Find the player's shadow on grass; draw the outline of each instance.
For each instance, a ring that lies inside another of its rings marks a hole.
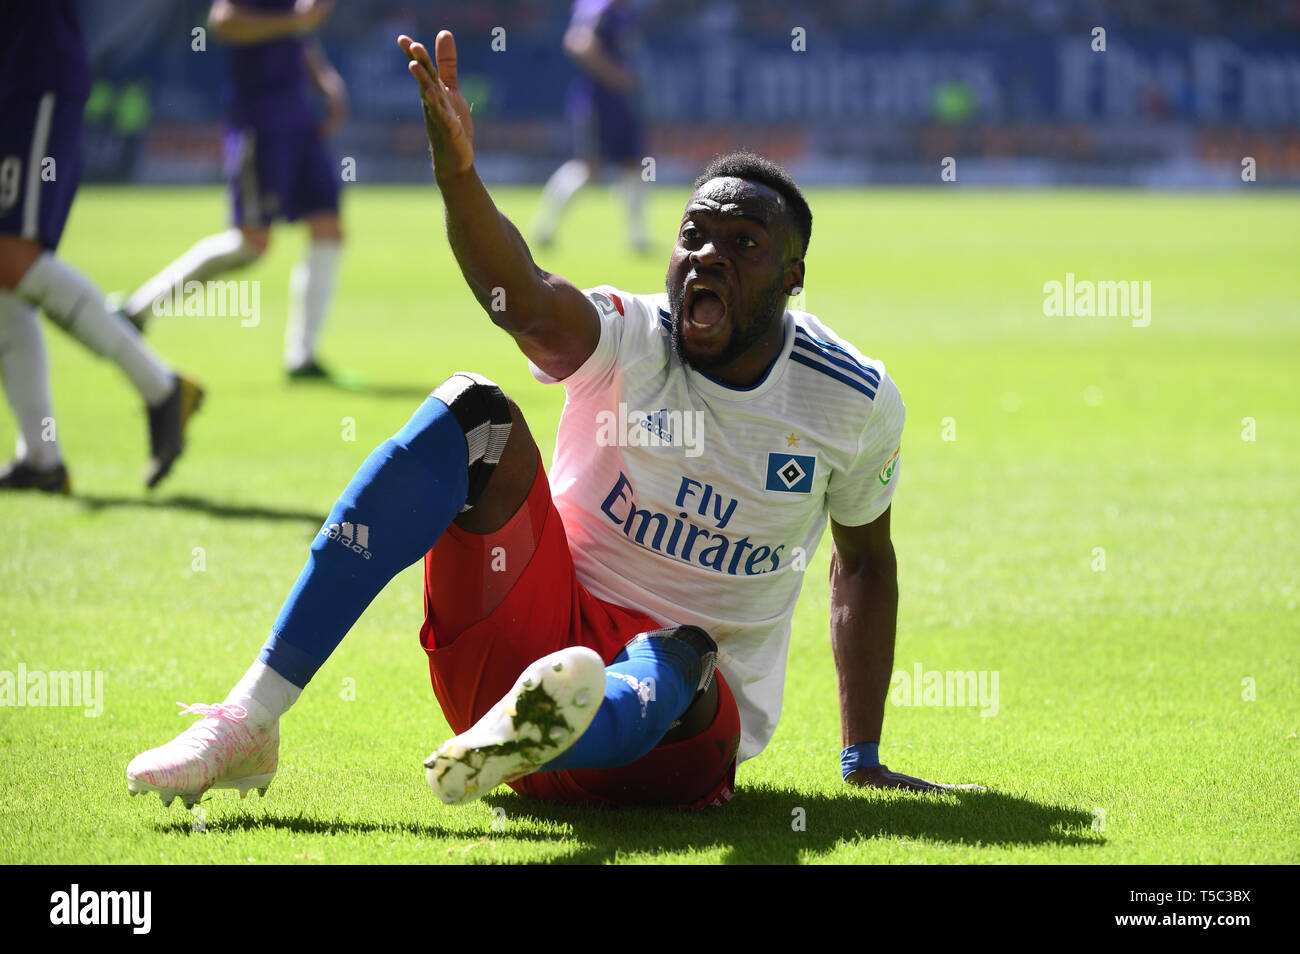
[[[501,791],[483,799],[488,806],[503,811],[501,829],[480,833],[467,832],[463,818],[440,825],[434,808],[426,822],[327,817],[301,812],[285,816],[252,809],[196,827],[190,812],[158,822],[157,830],[181,836],[211,837],[238,831],[286,830],[301,834],[378,834],[400,832],[431,840],[498,839],[544,844],[550,849],[539,863],[602,864],[637,855],[650,856],[722,849],[725,864],[795,864],[805,855],[828,856],[843,843],[876,839],[908,839],[987,848],[1041,845],[1101,846],[1106,840],[1091,829],[1092,815],[1076,808],[1046,804],[995,792],[960,792],[941,795],[898,796],[886,793],[849,791],[837,797],[784,789],[744,788],[724,807],[697,812],[663,808],[607,809],[536,802]],[[562,836],[532,828],[528,820],[545,822],[569,832]]]
[[[399,832],[434,839],[464,839],[467,835],[463,825],[441,826],[434,819],[424,823],[392,822],[321,817],[301,812],[291,815],[271,814],[257,808],[244,810],[237,814],[204,822],[201,826],[196,826],[191,811],[162,820],[156,825],[157,831],[179,835],[204,835],[210,837],[225,832],[275,829],[291,831],[298,834],[372,834],[388,832]]]
[[[400,399],[409,400],[417,404],[424,401],[438,384],[431,384],[367,383],[354,388],[348,389],[365,395],[387,399]]]
[[[411,384],[398,382],[373,382],[356,373],[343,372],[326,378],[319,378],[292,382],[291,387],[295,390],[317,389],[358,394],[387,399],[405,399],[419,403],[425,399],[437,385],[436,381],[432,383]]]
[[[742,788],[728,805],[698,813],[668,809],[598,809],[537,802],[501,794],[485,799],[515,819],[533,818],[571,826],[573,849],[547,860],[553,863],[603,864],[630,853],[656,854],[723,847],[728,864],[797,864],[802,853],[828,854],[843,842],[899,838],[993,847],[1040,845],[1101,845],[1105,840],[1090,828],[1093,816],[1076,808],[1045,804],[997,792],[958,792],[941,795],[896,796],[856,790],[837,797],[784,789]]]
[[[405,821],[396,822],[373,819],[326,817],[300,812],[290,815],[270,814],[260,806],[240,810],[237,814],[196,823],[194,814],[188,811],[160,820],[155,826],[157,832],[179,836],[215,837],[236,832],[263,832],[269,829],[284,830],[299,834],[341,835],[376,835],[400,833],[434,841],[449,841],[463,850],[469,844],[500,836],[490,829],[491,816],[485,817],[482,830],[467,828],[464,816],[458,816],[445,825],[439,823],[436,814],[438,806],[431,804],[431,815],[428,821],[416,823]],[[541,832],[516,830],[508,834],[514,840],[552,844],[557,840],[555,835]]]
[[[325,522],[325,515],[301,510],[279,509],[263,506],[225,503],[187,495],[164,497],[108,497],[77,494],[73,498],[87,510],[93,512],[114,508],[131,507],[156,510],[176,509],[201,513],[225,519],[284,521],[306,523],[318,528]]]

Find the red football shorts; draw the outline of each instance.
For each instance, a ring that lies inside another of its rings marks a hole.
[[[595,650],[608,665],[635,635],[664,627],[645,614],[596,598],[578,581],[563,524],[551,498],[548,480],[539,458],[536,479],[525,502],[504,527],[492,534],[471,534],[451,524],[425,559],[425,619],[419,638],[429,657],[433,688],[453,732],[463,733],[509,691],[526,666],[542,656],[579,644]],[[509,784],[522,795],[549,801],[614,805],[665,805],[699,808],[726,803],[733,795],[740,722],[734,696],[718,671],[719,709],[708,729],[689,739],[656,748],[634,763],[614,769],[590,769],[534,773]]]

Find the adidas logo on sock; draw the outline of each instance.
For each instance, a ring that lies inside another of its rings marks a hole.
[[[367,525],[344,522],[340,524],[331,524],[321,529],[320,534],[339,542],[354,552],[361,555],[367,560],[372,559],[372,552],[368,549],[369,535],[369,529]]]

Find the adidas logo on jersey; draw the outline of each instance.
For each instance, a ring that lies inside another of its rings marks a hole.
[[[625,402],[619,402],[617,411],[601,410],[595,416],[597,446],[683,447],[686,458],[700,457],[703,452],[705,416],[703,411],[662,408],[654,412],[630,409]]]
[[[367,525],[344,522],[340,524],[331,524],[321,529],[320,534],[340,543],[367,560],[372,559],[372,552],[368,549],[369,535],[369,529]]]
[[[640,426],[656,436],[665,443],[672,444],[674,440],[672,434],[669,429],[670,425],[669,413],[666,407],[657,412],[647,415],[638,422]]]

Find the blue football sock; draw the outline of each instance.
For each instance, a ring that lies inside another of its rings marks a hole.
[[[397,573],[423,558],[465,504],[468,484],[468,451],[464,430],[446,404],[430,396],[398,433],[374,449],[338,499],[312,547],[306,564],[284,604],[258,658],[296,686],[305,686],[375,597]]]
[[[606,686],[604,699],[592,724],[573,747],[543,767],[542,772],[586,768],[613,768],[632,763],[651,751],[693,702],[701,677],[701,658],[696,648],[676,638],[651,636],[627,646],[606,670]]]

